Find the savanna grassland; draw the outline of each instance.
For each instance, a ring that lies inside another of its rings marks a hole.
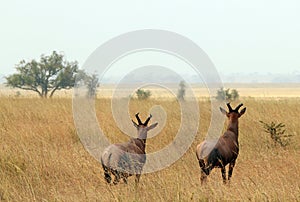
[[[142,175],[140,182],[136,187],[133,177],[129,178],[128,186],[122,182],[116,186],[107,185],[104,180],[102,167],[98,161],[89,155],[81,143],[76,132],[72,115],[72,98],[64,98],[43,99],[35,98],[18,98],[1,96],[0,104],[0,201],[225,201],[229,200],[246,201],[300,201],[300,98],[263,99],[247,98],[240,98],[247,108],[247,112],[240,120],[240,151],[230,184],[223,185],[220,169],[214,169],[209,177],[206,186],[201,186],[199,180],[200,172],[195,153],[196,145],[201,142],[204,138],[210,123],[210,102],[206,99],[199,100],[200,114],[199,128],[196,137],[189,150],[177,162],[165,169],[157,172]],[[167,122],[160,134],[148,140],[146,151],[151,152],[161,148],[170,143],[177,132],[180,122],[180,112],[178,103],[173,100],[156,100],[142,101],[134,100],[130,102],[129,112],[133,116],[138,110],[142,119],[146,118],[150,109],[153,105],[161,105],[167,113]],[[129,138],[124,136],[115,123],[111,114],[110,99],[98,99],[95,106],[100,125],[112,142],[124,141]],[[269,136],[263,130],[258,120],[281,122],[286,124],[287,134],[293,135],[290,145],[285,148],[274,146]]]

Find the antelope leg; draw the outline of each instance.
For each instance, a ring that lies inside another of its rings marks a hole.
[[[135,182],[138,183],[139,183],[140,178],[141,174],[136,174]]]
[[[229,164],[228,177],[228,179],[229,181],[232,175],[233,169],[235,165],[235,160],[233,161]]]
[[[114,172],[115,178],[113,182],[114,185],[118,184],[118,183],[120,180],[120,175],[118,171],[116,171],[115,174]]]
[[[226,170],[224,165],[221,169],[222,176],[223,180],[223,183],[226,184]]]

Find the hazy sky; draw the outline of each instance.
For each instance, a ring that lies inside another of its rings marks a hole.
[[[104,42],[123,33],[140,29],[162,29],[172,31],[185,36],[197,43],[211,58],[219,72],[225,73],[244,72],[259,72],[264,73],[271,72],[280,73],[300,71],[300,1],[294,0],[281,1],[263,0],[242,1],[238,0],[213,0],[207,1],[191,0],[187,1],[177,0],[153,0],[149,1],[135,0],[118,1],[114,0],[104,1],[62,1],[54,0],[48,1],[28,0],[24,1],[8,0],[2,0],[0,10],[0,24],[1,28],[0,41],[0,74],[8,75],[14,71],[14,67],[20,60],[38,58],[42,54],[49,54],[54,50],[64,52],[68,60],[77,60],[81,66],[89,55]]]

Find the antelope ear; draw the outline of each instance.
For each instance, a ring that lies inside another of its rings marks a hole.
[[[133,125],[137,128],[138,128],[138,124],[136,123],[132,120]]]
[[[157,123],[155,123],[153,124],[148,127],[147,128],[148,131],[154,128],[159,124]]]
[[[244,108],[240,111],[239,116],[240,118],[246,111],[246,107]]]
[[[227,116],[227,114],[226,110],[221,107],[220,106],[220,110],[222,113],[223,114]]]

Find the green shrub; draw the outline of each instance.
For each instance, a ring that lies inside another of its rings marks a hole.
[[[151,96],[151,92],[148,90],[138,89],[136,92],[137,97],[139,100],[143,100],[147,99]]]
[[[285,124],[281,123],[277,124],[274,122],[273,121],[269,124],[262,121],[259,122],[263,124],[262,125],[266,133],[269,133],[271,138],[273,141],[275,145],[275,146],[279,144],[279,145],[283,147],[287,146],[290,142],[290,137],[293,135],[287,135],[285,134],[286,130],[285,128]]]
[[[234,101],[239,99],[239,94],[237,90],[235,89],[230,90],[230,88],[227,89],[221,88],[217,91],[217,94],[216,99],[220,101],[228,101],[226,102]]]

